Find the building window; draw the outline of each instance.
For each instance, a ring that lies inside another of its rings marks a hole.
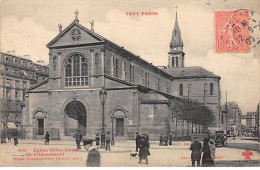
[[[191,84],[189,84],[188,87],[188,97],[190,97],[191,93]]]
[[[27,82],[25,81],[23,81],[23,88],[26,89],[27,87]]]
[[[179,96],[183,96],[183,84],[180,84],[179,87]]]
[[[9,57],[8,59],[8,56],[5,56],[5,60],[8,61]]]
[[[132,66],[130,64],[130,71],[129,69],[130,76],[129,74],[130,81],[131,83],[132,79]]]
[[[20,88],[20,81],[19,80],[15,80],[15,86],[16,88]]]
[[[116,69],[115,66],[115,59],[116,58],[112,57],[112,76],[116,77],[115,76]]]
[[[118,79],[119,75],[119,70],[118,59],[116,59],[115,66],[115,70],[116,74],[115,72],[115,77],[117,77]]]
[[[144,70],[141,70],[141,85],[145,85],[144,84],[143,71]]]
[[[170,82],[167,82],[167,86],[166,93],[170,94]]]
[[[157,80],[158,86],[158,91],[160,91],[160,78],[158,76],[158,82]]]
[[[210,83],[210,95],[213,95],[213,91],[214,87],[213,89],[213,83]]]
[[[147,87],[147,72],[145,72],[145,87]]]
[[[223,125],[224,121],[224,117],[225,116],[221,115],[221,122]]]
[[[15,92],[15,99],[18,99],[19,97],[19,91],[17,89]]]
[[[75,55],[71,55],[65,62],[65,86],[73,86],[88,85],[88,66],[87,59],[83,56],[79,54],[73,54]]]
[[[6,89],[6,98],[10,99],[9,98],[11,97],[11,94],[10,89]]]
[[[175,63],[174,58],[176,57],[172,57],[172,67],[174,67]]]
[[[147,87],[149,87],[149,73],[147,73]]]
[[[132,66],[132,82],[134,82],[134,66]]]
[[[125,62],[123,62],[122,65],[122,79],[125,80],[126,80],[126,73],[125,66]]]
[[[178,67],[178,57],[176,57],[176,67]]]

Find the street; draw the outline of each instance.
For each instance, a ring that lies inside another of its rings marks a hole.
[[[86,162],[88,153],[82,146],[81,150],[76,150],[76,146],[75,141],[51,141],[49,145],[44,145],[44,141],[34,140],[19,140],[19,143],[16,147],[13,142],[0,145],[1,155],[1,166],[28,166],[32,167],[47,166],[66,166],[70,167],[73,166],[82,167],[86,166]],[[153,167],[157,166],[170,167],[172,166],[187,167],[191,166],[190,155],[191,153],[189,149],[190,145],[189,141],[181,142],[173,142],[173,145],[169,146],[159,146],[159,142],[151,141],[150,149],[149,164],[138,164],[138,158],[134,158],[130,157],[130,153],[134,153],[135,149],[135,141],[122,141],[120,142],[116,142],[116,145],[111,147],[111,151],[106,151],[103,149],[99,149],[101,157],[101,166],[110,167]],[[241,149],[225,147],[216,147],[216,157],[215,162],[216,166],[259,166],[260,153],[255,151],[249,150],[252,152],[252,156],[250,156],[250,160],[245,160],[245,156],[241,155],[246,149]]]

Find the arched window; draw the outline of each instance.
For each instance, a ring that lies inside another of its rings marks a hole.
[[[118,59],[116,59],[115,68],[116,74],[115,72],[115,77],[119,78],[119,70]]]
[[[213,95],[213,91],[214,87],[213,89],[213,83],[210,83],[210,95]]]
[[[179,87],[179,95],[182,96],[183,94],[183,84],[180,84]]]
[[[72,55],[66,59],[65,64],[65,86],[73,86],[88,85],[88,64],[87,59],[82,55],[78,54],[74,54]]]

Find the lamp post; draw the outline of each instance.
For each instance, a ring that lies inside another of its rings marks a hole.
[[[100,148],[105,148],[105,123],[104,121],[105,117],[104,113],[105,115],[105,103],[107,95],[107,94],[106,90],[103,86],[99,93],[100,99],[102,106],[102,125],[101,140],[101,144]]]

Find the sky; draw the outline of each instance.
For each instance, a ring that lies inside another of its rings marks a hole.
[[[244,114],[250,111],[256,111],[257,104],[260,100],[260,44],[250,48],[250,53],[215,53],[214,40],[215,42],[214,11],[248,9],[255,12],[252,17],[259,22],[260,20],[260,1],[256,0],[245,1],[241,0],[184,0],[180,1],[174,0],[105,0],[36,0],[0,0],[1,9],[0,46],[1,52],[5,52],[15,50],[15,55],[19,56],[30,55],[30,59],[35,62],[40,59],[48,63],[48,50],[46,46],[58,33],[58,25],[61,24],[64,30],[74,20],[75,16],[74,11],[78,10],[79,23],[84,26],[90,29],[90,21],[95,20],[94,28],[97,33],[112,41],[137,55],[156,66],[167,66],[169,46],[176,15],[176,4],[178,13],[178,21],[184,45],[185,59],[185,66],[201,66],[217,75],[221,76],[222,103],[225,102],[225,93],[228,93],[228,101],[236,101]],[[158,15],[142,16],[140,12],[157,12]],[[260,36],[259,25],[252,36]],[[127,12],[139,12],[139,15],[126,15]]]

